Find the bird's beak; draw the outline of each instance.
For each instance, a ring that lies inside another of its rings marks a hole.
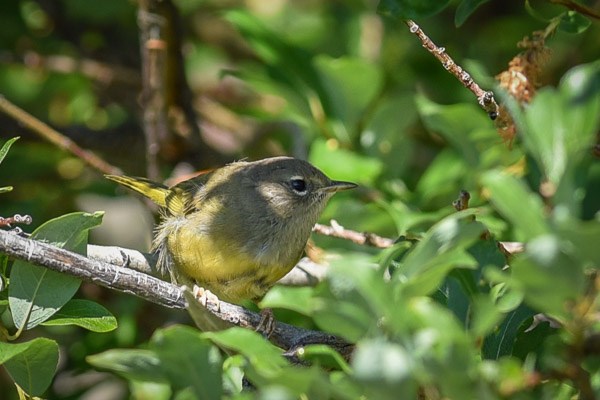
[[[341,181],[331,181],[331,183],[327,186],[322,189],[325,192],[330,193],[334,193],[339,191],[352,189],[357,187],[358,185],[354,183]]]

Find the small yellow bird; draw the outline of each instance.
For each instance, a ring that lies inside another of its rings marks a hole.
[[[335,192],[356,187],[354,183],[332,180],[308,162],[288,157],[275,157],[252,162],[236,162],[178,184],[170,188],[143,178],[107,175],[107,178],[134,190],[147,197],[161,207],[162,221],[157,227],[152,249],[159,255],[158,267],[169,274],[175,284],[196,284],[214,293],[219,299],[235,303],[247,300],[259,300],[267,290],[292,269],[301,257],[312,229],[328,200]]]

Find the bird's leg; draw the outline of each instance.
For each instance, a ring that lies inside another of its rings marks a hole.
[[[274,331],[276,321],[273,312],[271,308],[263,308],[260,313],[261,318],[259,323],[255,329],[256,332],[261,333],[264,337],[268,339]]]
[[[208,290],[195,284],[192,291],[195,298],[205,307],[210,308],[215,308],[218,312],[220,309],[220,301],[217,296]]]

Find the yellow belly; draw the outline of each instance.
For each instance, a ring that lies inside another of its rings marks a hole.
[[[199,285],[209,290],[222,300],[235,303],[247,300],[259,300],[269,288],[286,274],[295,265],[278,265],[271,263],[259,262],[257,257],[242,251],[240,246],[222,239],[217,239],[209,235],[201,235],[195,230],[191,231],[182,227],[168,237],[167,247],[173,259],[177,272],[191,278]]]

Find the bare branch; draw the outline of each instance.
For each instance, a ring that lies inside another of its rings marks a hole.
[[[104,174],[114,174],[119,175],[123,173],[120,169],[109,164],[105,161],[91,152],[83,149],[70,139],[35,117],[12,103],[0,94],[0,110],[32,131],[58,147],[71,153],[82,160],[91,167]]]
[[[394,239],[379,236],[372,233],[363,233],[346,229],[334,220],[330,220],[331,226],[316,224],[312,231],[322,235],[345,239],[357,244],[371,246],[379,248],[386,248],[390,247],[395,243]],[[506,251],[507,255],[523,252],[524,250],[524,244],[517,242],[497,242]],[[462,192],[460,196],[464,195]]]
[[[346,229],[334,220],[330,220],[330,226],[320,224],[316,224],[313,229],[314,232],[324,235],[345,239],[360,245],[366,245],[379,248],[386,248],[391,247],[394,243],[393,239],[382,237],[372,233],[359,232]]]
[[[408,19],[404,21],[409,28],[409,31],[417,36],[420,40],[425,48],[441,62],[444,68],[458,79],[462,83],[464,87],[471,91],[477,98],[479,104],[488,114],[493,121],[498,116],[498,105],[495,100],[493,92],[483,90],[473,79],[470,74],[454,61],[446,52],[444,47],[438,47],[413,20]]]
[[[183,289],[154,277],[129,268],[91,259],[75,253],[41,242],[21,237],[0,229],[0,251],[14,258],[70,275],[101,286],[137,296],[146,300],[169,308],[182,309],[187,307]],[[269,339],[275,344],[286,350],[292,350],[309,343],[328,343],[336,347],[342,354],[347,353],[350,345],[346,342],[332,335],[323,332],[304,329],[276,321],[274,329]],[[238,326],[253,329],[257,328],[261,319],[260,315],[238,306],[221,301],[218,306],[209,303],[206,308],[213,315],[224,322]],[[133,253],[123,253],[131,262]]]

